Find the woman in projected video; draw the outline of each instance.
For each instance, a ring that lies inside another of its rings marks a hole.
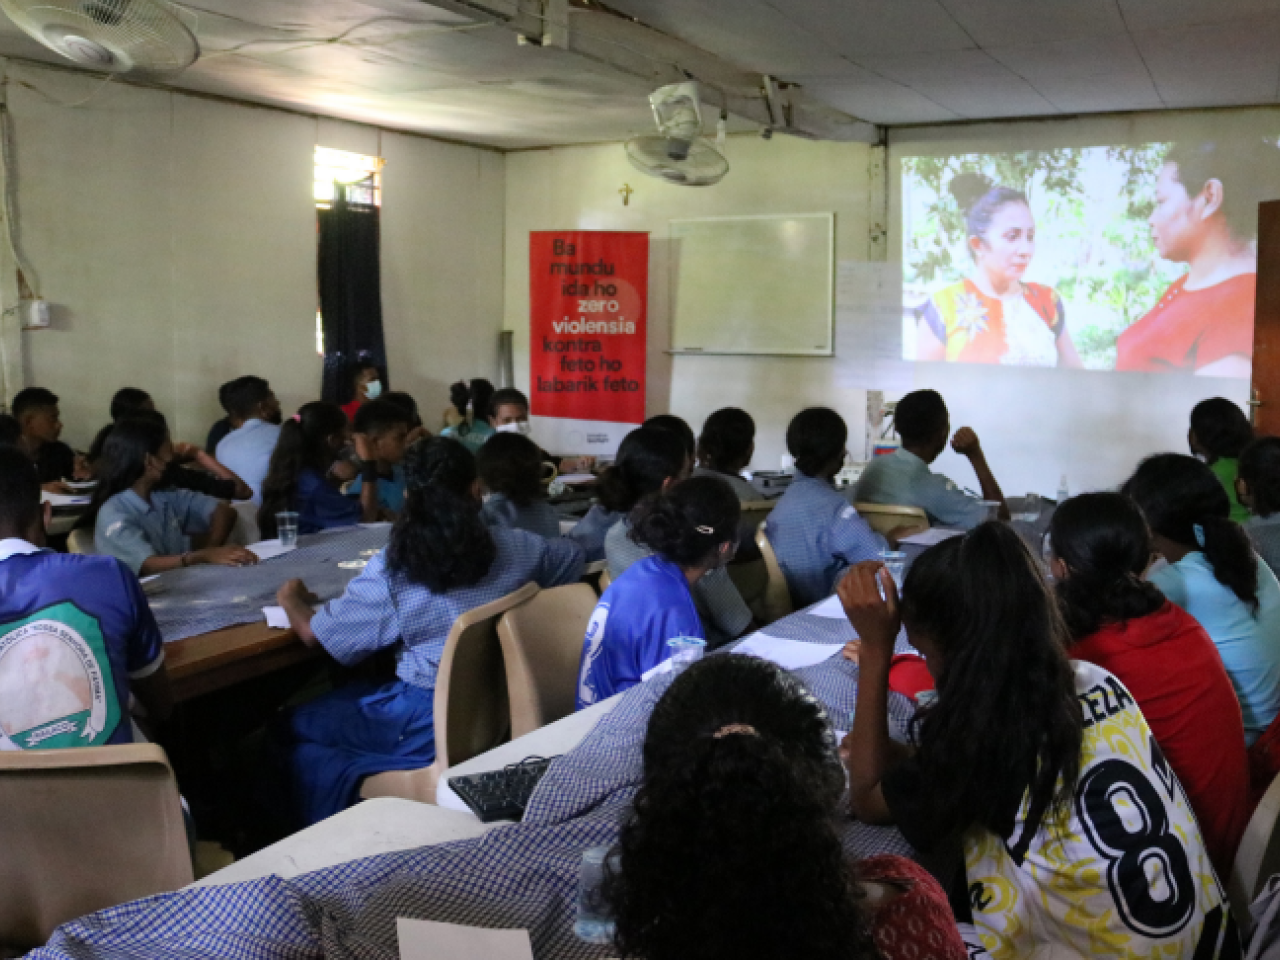
[[[1033,366],[1082,367],[1067,328],[1062,300],[1051,287],[1022,280],[1035,252],[1035,220],[1023,192],[995,184],[981,173],[962,173],[953,178],[948,188],[965,214],[967,244],[973,263],[969,276],[936,292],[918,313],[917,360]]]
[[[1155,249],[1162,258],[1188,264],[1188,271],[1169,287],[1150,311],[1121,334],[1117,341],[1117,371],[1184,371],[1206,376],[1246,378],[1251,374],[1257,258],[1252,241],[1256,235],[1257,203],[1274,197],[1280,158],[1274,143],[1260,140],[1173,145],[1166,155],[1156,182],[1155,207],[1149,219]]]

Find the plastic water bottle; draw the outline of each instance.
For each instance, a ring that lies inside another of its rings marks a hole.
[[[1059,505],[1065,502],[1070,496],[1069,491],[1068,478],[1065,473],[1061,475],[1057,492],[1057,501]]]
[[[609,846],[597,846],[583,851],[580,869],[576,920],[574,926],[575,936],[588,943],[601,944],[611,944],[617,928],[601,898],[601,888],[604,878],[606,861],[618,855]]]

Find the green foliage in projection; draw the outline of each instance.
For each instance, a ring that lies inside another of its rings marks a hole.
[[[1168,144],[1157,143],[1138,146],[1068,147],[1001,154],[903,158],[903,182],[917,202],[904,249],[904,280],[909,285],[934,287],[961,279],[970,269],[963,214],[947,187],[959,172],[982,172],[995,183],[1025,192],[1036,215],[1041,242],[1051,233],[1058,261],[1053,284],[1066,303],[1074,341],[1086,368],[1114,369],[1117,336],[1154,306],[1164,289],[1185,268],[1160,260],[1153,247],[1147,222],[1154,205],[1154,183]],[[1106,173],[1105,187],[1086,180]],[[1073,307],[1088,319],[1073,318]],[[1111,211],[1101,222],[1099,211]]]

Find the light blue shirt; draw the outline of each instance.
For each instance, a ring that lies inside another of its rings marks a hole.
[[[865,467],[855,488],[854,502],[911,506],[923,508],[932,524],[971,530],[986,518],[986,510],[979,499],[965,492],[945,476],[933,473],[921,458],[900,447],[892,453],[875,458]]]
[[[560,516],[553,506],[544,500],[536,500],[522,507],[511,500],[505,494],[497,493],[491,495],[482,508],[482,515],[486,523],[491,527],[498,526],[525,530],[546,538],[560,538]]]
[[[838,580],[847,568],[858,562],[877,559],[888,545],[829,482],[798,472],[766,520],[766,532],[786,580],[793,604],[798,609],[824,599],[833,593]]]
[[[238,475],[252,490],[254,503],[260,505],[262,500],[262,484],[268,471],[271,457],[274,451],[281,427],[258,419],[251,419],[219,441],[215,456],[216,460]]]
[[[125,563],[136,575],[148,557],[181,555],[190,549],[189,533],[206,532],[220,501],[206,495],[187,490],[151,491],[149,504],[130,488],[113,496],[102,505],[95,522],[95,549],[97,553],[113,556]]]
[[[1149,579],[1173,602],[1193,616],[1210,636],[1219,652],[1241,705],[1247,744],[1251,745],[1267,728],[1280,711],[1280,584],[1266,563],[1258,562],[1258,610],[1256,614],[1227,587],[1215,578],[1212,567],[1201,552],[1195,550],[1179,561],[1153,572]]]
[[[566,538],[548,540],[522,530],[491,528],[497,554],[488,572],[478,583],[439,593],[387,569],[385,551],[373,557],[360,575],[350,582],[343,596],[326,604],[315,616],[310,625],[321,645],[339,662],[352,666],[380,649],[396,646],[397,675],[406,682],[428,691],[434,690],[440,659],[452,625],[463,613],[501,598],[533,581],[545,589],[575,582],[582,576],[583,554],[579,546]]]
[[[379,502],[383,507],[395,513],[399,514],[403,509],[406,486],[406,480],[402,464],[394,464],[390,477],[379,476],[377,485]],[[358,476],[346,487],[346,495],[358,499],[362,490],[362,479]]]
[[[568,535],[583,547],[588,563],[606,559],[605,539],[610,529],[625,517],[626,513],[619,511],[610,511],[597,502],[590,510],[573,528]]]

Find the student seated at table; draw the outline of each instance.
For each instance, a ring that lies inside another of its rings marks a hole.
[[[641,683],[644,674],[669,658],[668,640],[678,637],[706,638],[691,590],[712,570],[723,568],[732,558],[736,548],[740,503],[730,487],[718,477],[693,478],[641,503],[631,515],[633,535],[654,550],[652,555],[633,564],[605,590],[589,621],[580,660],[577,708],[582,709]]]
[[[749,464],[754,454],[755,423],[747,412],[737,408],[723,408],[712,413],[705,422],[696,447],[698,464],[692,476],[716,476],[725,480],[742,502],[763,500],[761,493],[740,475]]]
[[[11,405],[12,413],[20,428],[19,445],[37,465],[42,486],[48,492],[69,493],[62,480],[89,480],[92,474],[87,462],[59,439],[63,428],[60,419],[59,398],[49,390],[38,387],[30,387],[18,392]]]
[[[538,446],[527,438],[518,434],[503,433],[494,436],[482,446],[476,456],[477,471],[487,496],[482,511],[485,521],[491,525],[518,528],[549,538],[560,537],[560,514],[546,501],[547,493],[543,481],[543,464]]]
[[[374,460],[378,491],[378,502],[382,510],[392,518],[403,509],[405,483],[402,465],[413,424],[413,417],[402,405],[387,398],[367,402],[356,411],[352,436],[364,436],[370,459]],[[346,496],[359,498],[363,489],[363,476],[358,476],[346,487]]]
[[[277,528],[276,513],[289,511],[298,513],[298,533],[309,534],[325,529],[379,521],[382,517],[377,462],[368,436],[353,434],[345,413],[336,404],[316,401],[305,404],[283,424],[262,489],[262,502],[258,515],[258,526],[264,537],[275,537]],[[346,497],[341,491],[343,485],[352,481],[357,475],[363,480],[358,497]],[[343,453],[353,441],[360,467],[355,467]]]
[[[912,526],[895,528],[888,540],[873,530],[833,485],[833,479],[842,467],[846,454],[847,427],[839,414],[829,408],[810,408],[795,415],[786,433],[787,450],[795,459],[796,475],[765,522],[767,535],[787,582],[792,602],[798,608],[810,605],[831,595],[841,574],[853,563],[876,558]]]
[[[98,483],[91,505],[79,525],[93,527],[96,552],[116,557],[141,577],[194,565],[208,563],[237,566],[256,564],[257,556],[242,547],[225,545],[238,516],[230,504],[189,490],[159,489],[175,453],[163,416],[154,414],[122,419],[107,438],[98,468]],[[205,534],[206,547],[192,549],[190,534]]]
[[[205,494],[219,500],[250,500],[253,492],[239,477],[196,445],[183,442],[173,442],[173,456],[158,488],[163,490],[180,489]],[[126,387],[128,399],[119,403],[112,401],[113,422],[101,430],[89,454],[90,462],[96,466],[99,462],[106,439],[118,421],[125,418],[160,418],[159,422],[164,423],[164,417],[156,411],[150,397],[142,391]]]
[[[1234,403],[1223,398],[1210,398],[1196,404],[1191,413],[1188,440],[1191,454],[1206,463],[1218,478],[1227,494],[1231,509],[1230,518],[1237,523],[1245,523],[1249,518],[1249,510],[1239,499],[1236,486],[1239,456],[1254,438],[1252,426],[1243,411]]]
[[[682,446],[664,433],[637,428],[626,435],[619,447],[614,463],[602,472],[597,489],[597,502],[568,534],[583,547],[588,563],[606,559],[605,540],[610,530],[623,519],[643,496],[662,489],[688,473],[688,462]]]
[[[957,876],[983,944],[994,960],[1046,956],[1240,956],[1236,930],[1192,811],[1133,696],[1114,675],[1091,663],[1067,660],[1068,632],[1040,569],[1014,529],[991,521],[923,552],[907,572],[900,606],[894,581],[879,562],[860,563],[840,583],[839,595],[861,644],[854,726],[844,743],[853,812],[862,823],[896,825],[915,849],[926,855],[962,846],[965,875]],[[924,655],[937,684],[937,700],[915,714],[911,748],[890,741],[887,717],[888,677],[899,629],[904,623],[910,643]]]
[[[1249,771],[1240,706],[1214,643],[1198,622],[1182,608],[1168,601],[1155,585],[1142,579],[1153,551],[1149,529],[1135,502],[1118,493],[1096,493],[1078,496],[1057,507],[1051,523],[1052,569],[1056,595],[1072,640],[1071,657],[1092,663],[1116,676],[1136,701],[1194,810],[1218,878],[1229,877],[1239,842],[1250,816]]]
[[[1243,526],[1259,556],[1264,560],[1274,573],[1280,569],[1280,437],[1263,437],[1252,442],[1240,455],[1236,488],[1240,502],[1246,505],[1251,515]]]
[[[514,388],[503,388],[494,392],[489,402],[489,424],[495,432],[518,433],[528,437],[533,433],[529,420],[529,401],[522,392]],[[560,473],[572,473],[591,470],[595,458],[587,456],[558,458],[540,448],[543,461],[552,464]]]
[[[909,393],[898,402],[894,416],[894,426],[901,440],[901,447],[893,453],[873,459],[865,468],[855,488],[855,502],[915,506],[924,509],[932,524],[969,530],[985,519],[986,510],[977,497],[967,494],[946,477],[932,472],[929,467],[946,448],[950,434],[949,412],[941,395],[931,389]],[[962,427],[951,439],[952,450],[970,460],[982,492],[982,499],[1000,503],[999,518],[1007,520],[1010,515],[1001,490],[988,465],[977,435],[969,427]]]
[[[1167,598],[1190,614],[1204,627],[1218,650],[1241,706],[1247,745],[1251,745],[1280,713],[1280,583],[1267,565],[1258,559],[1242,527],[1229,519],[1230,508],[1225,490],[1210,468],[1191,456],[1161,453],[1145,459],[1121,490],[1137,503],[1152,530],[1154,551],[1168,563],[1148,576]]]
[[[692,429],[686,420],[676,415],[667,413],[653,416],[647,419],[641,426],[653,429],[669,431],[679,438],[691,463],[696,463],[696,439]]]
[[[350,399],[341,405],[341,409],[348,418],[349,422],[354,423],[355,415],[364,403],[378,399],[382,396],[384,389],[381,372],[377,364],[370,359],[364,358],[355,362],[348,370],[347,388],[346,392]]]
[[[625,438],[614,469],[606,472],[602,485],[601,500],[623,513],[624,517],[610,528],[605,537],[605,556],[611,578],[616,581],[633,564],[653,554],[653,548],[639,538],[626,515],[644,501],[687,480],[693,466],[684,443],[675,431],[649,426],[634,431]],[[708,648],[714,649],[748,632],[754,625],[754,617],[725,568],[717,567],[698,580],[692,589],[694,601],[702,621]]]
[[[205,450],[210,456],[216,456],[217,446],[229,433],[240,426],[242,422],[232,414],[229,405],[231,397],[239,380],[233,380],[224,383],[219,387],[218,394],[219,404],[227,415],[211,426],[206,439]]]
[[[617,926],[617,954],[650,960],[777,960],[789,957],[811,960],[964,960],[968,955],[942,889],[926,870],[903,857],[882,855],[851,863],[834,827],[845,781],[825,711],[798,679],[771,663],[749,657],[725,656],[694,663],[672,683],[652,711],[643,746],[643,781],[619,833],[619,869],[601,891]]]
[[[254,502],[261,504],[262,488],[281,429],[281,405],[266,380],[253,376],[239,378],[228,394],[228,405],[233,417],[240,421],[240,425],[225,436],[218,444],[215,459],[239,476],[252,489]]]
[[[287,718],[292,744],[291,766],[301,820],[309,825],[355,803],[361,779],[376,772],[427,766],[435,759],[433,696],[441,655],[453,622],[463,613],[506,596],[532,581],[545,589],[578,581],[584,564],[579,546],[564,538],[550,540],[519,530],[484,524],[474,458],[458,441],[438,437],[415,445],[406,455],[406,508],[392,531],[387,549],[373,557],[343,595],[313,614],[315,599],[297,579],[281,588],[278,597],[299,637],[308,645],[318,645],[342,664],[352,665],[383,648],[396,647],[397,680],[389,683],[351,683],[298,709]]]
[[[126,416],[142,412],[154,412],[156,408],[153,398],[145,391],[138,388],[125,387],[116,391],[112,398],[109,409],[110,422],[100,429],[91,444],[86,457],[92,466],[100,458],[104,441],[116,422]]]
[[[130,743],[137,739],[129,712],[130,696],[135,696],[152,721],[166,720],[172,705],[161,635],[136,577],[117,558],[61,554],[43,549],[50,508],[42,508],[39,475],[27,457],[14,447],[0,447],[0,648],[6,651],[0,661],[0,750],[28,750]]]
[[[494,388],[488,379],[476,378],[467,383],[460,380],[451,387],[451,399],[455,416],[440,435],[454,439],[464,444],[472,453],[477,453],[480,448],[495,432],[489,418]]]

